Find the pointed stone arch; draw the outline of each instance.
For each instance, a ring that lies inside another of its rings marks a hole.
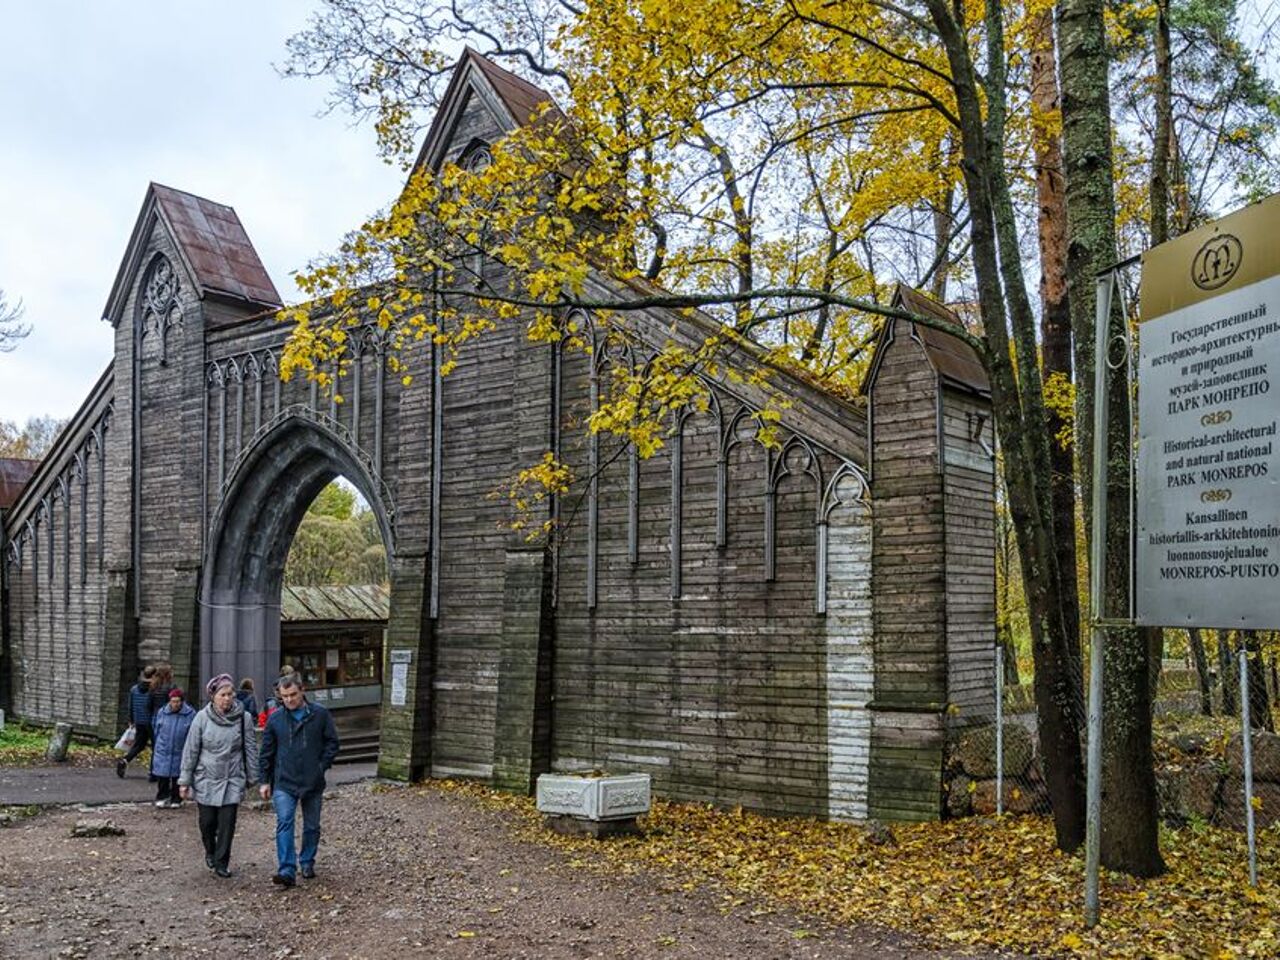
[[[292,406],[264,424],[232,466],[209,527],[200,594],[200,676],[205,679],[224,670],[266,684],[279,666],[280,602],[285,562],[299,523],[319,491],[339,475],[355,485],[376,515],[390,564],[395,556],[394,508],[389,492],[344,428],[304,406]]]

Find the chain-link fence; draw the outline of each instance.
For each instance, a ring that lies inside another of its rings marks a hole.
[[[1244,833],[1252,841],[1259,830],[1280,828],[1280,737],[1275,732],[1276,682],[1261,657],[1242,650],[1224,661],[1209,683],[1202,683],[1195,672],[1176,664],[1163,670],[1153,723],[1157,787],[1162,819],[1172,827],[1211,826]]]
[[[1268,830],[1280,833],[1280,735],[1276,734],[1278,680],[1264,658],[1241,651],[1233,654],[1207,675],[1188,662],[1166,659],[1161,668],[1153,710],[1153,745],[1160,819],[1173,829],[1219,828],[1254,837]],[[949,747],[945,778],[947,814],[953,817],[1005,815],[1048,815],[1052,813],[1039,747],[1031,662],[1011,660],[997,647],[989,672],[989,690],[951,708],[949,719]],[[1247,741],[1243,734],[1247,723],[1252,732]]]
[[[971,816],[1047,814],[1051,812],[1036,732],[1036,712],[1029,667],[1005,655],[1005,647],[997,647],[995,657],[984,674],[982,690],[961,703],[953,704],[949,714],[949,749],[946,769],[947,811],[951,817]]]

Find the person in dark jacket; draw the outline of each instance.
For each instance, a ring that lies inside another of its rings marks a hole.
[[[142,672],[136,684],[129,688],[127,704],[127,712],[130,725],[134,727],[135,733],[133,745],[116,763],[116,776],[124,778],[128,764],[147,746],[151,739],[152,733],[151,723],[154,712],[151,705],[151,690],[157,667],[149,665]]]
[[[153,742],[151,772],[158,784],[155,806],[159,808],[181,808],[182,802],[178,787],[178,779],[181,773],[182,757],[187,736],[196,713],[195,709],[184,700],[184,691],[175,687],[170,690],[167,705],[156,713],[152,721]]]
[[[240,682],[235,695],[237,699],[248,714],[256,719],[258,712],[258,707],[255,694],[255,687],[253,679],[249,677],[243,677]]]
[[[294,673],[277,680],[282,707],[270,716],[265,726],[260,754],[260,795],[272,801],[277,820],[276,838],[278,870],[271,880],[287,888],[295,885],[295,871],[309,880],[315,876],[314,866],[320,835],[320,820],[326,772],[338,754],[339,742],[332,715],[323,707],[306,700],[301,679]],[[303,808],[302,850],[295,850],[295,817],[299,804]]]

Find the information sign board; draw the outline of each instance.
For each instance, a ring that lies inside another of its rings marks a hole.
[[[1280,246],[1273,239],[1280,226],[1280,195],[1151,250],[1144,258],[1138,362],[1139,437],[1137,482],[1136,617],[1139,624],[1236,628],[1280,627],[1280,396]]]

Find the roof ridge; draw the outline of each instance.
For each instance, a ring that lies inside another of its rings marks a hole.
[[[550,102],[555,103],[553,95],[548,91],[516,73],[504,67],[489,57],[467,45],[464,49],[464,57],[469,56],[475,61],[481,70],[488,73],[492,70],[498,74],[500,79],[512,81],[523,87],[529,92],[537,95]]]

